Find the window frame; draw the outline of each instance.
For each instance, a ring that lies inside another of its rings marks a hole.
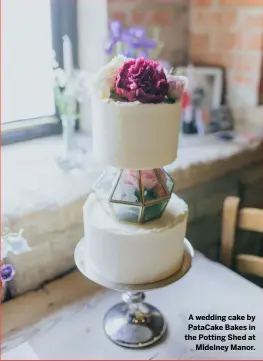
[[[56,53],[56,58],[60,66],[63,67],[63,42],[62,37],[67,34],[70,38],[72,43],[73,61],[75,69],[78,67],[78,45],[77,22],[77,0],[50,0],[51,10],[52,38],[52,44],[53,48]],[[19,142],[31,140],[37,138],[39,138],[62,133],[62,126],[57,109],[54,116],[41,117],[32,119],[22,120],[1,124],[1,145],[7,145]],[[76,122],[76,130],[78,129],[78,125]]]

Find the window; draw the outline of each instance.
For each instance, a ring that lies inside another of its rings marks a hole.
[[[2,144],[9,144],[15,142],[57,133],[61,132],[61,124],[56,112],[53,95],[52,53],[55,49],[57,61],[63,67],[62,44],[62,38],[66,33],[72,39],[73,47],[74,66],[77,66],[76,5],[76,0],[2,0],[2,50],[1,54],[2,66],[1,72],[2,76],[1,87],[2,98],[1,102]]]

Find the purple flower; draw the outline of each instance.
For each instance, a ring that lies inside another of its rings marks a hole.
[[[1,266],[1,280],[5,282],[10,281],[13,277],[15,273],[15,271],[12,265],[8,264],[5,264]]]
[[[168,93],[169,86],[163,69],[159,63],[142,58],[127,61],[118,71],[115,86],[115,91],[119,96],[124,98],[131,102],[138,101],[142,103],[159,103],[163,102]]]

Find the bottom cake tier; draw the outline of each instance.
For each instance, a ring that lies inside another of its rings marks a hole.
[[[180,267],[182,263],[184,251],[184,241],[187,223],[188,209],[187,205],[184,201],[173,194],[169,203],[161,218],[152,221],[144,224],[136,224],[121,222],[113,218],[111,214],[108,214],[102,206],[96,194],[91,193],[84,205],[84,227],[85,249],[85,263],[88,263],[98,275],[112,282],[130,284],[140,284],[159,281],[168,277],[176,272]]]

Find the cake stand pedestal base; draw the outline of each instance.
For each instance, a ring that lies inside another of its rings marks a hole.
[[[123,294],[123,298],[124,302],[119,303],[112,307],[106,314],[104,318],[104,330],[111,341],[121,346],[131,348],[140,348],[149,346],[157,342],[165,335],[166,329],[166,324],[164,318],[158,309],[151,305],[144,302],[145,294],[142,292],[128,292]]]
[[[75,252],[75,262],[77,267],[83,275],[96,283],[113,290],[125,292],[122,297],[124,301],[115,305],[107,311],[104,317],[104,330],[109,339],[119,346],[136,349],[143,348],[155,344],[165,335],[167,327],[164,318],[158,309],[151,305],[144,302],[145,296],[144,291],[147,291],[167,286],[176,282],[185,276],[190,269],[192,264],[192,260],[194,256],[194,251],[190,243],[186,238],[184,241],[184,253],[182,265],[176,273],[165,279],[156,282],[141,284],[130,284],[116,283],[109,280],[96,273],[89,262],[85,262],[85,243],[83,238],[77,245]]]

